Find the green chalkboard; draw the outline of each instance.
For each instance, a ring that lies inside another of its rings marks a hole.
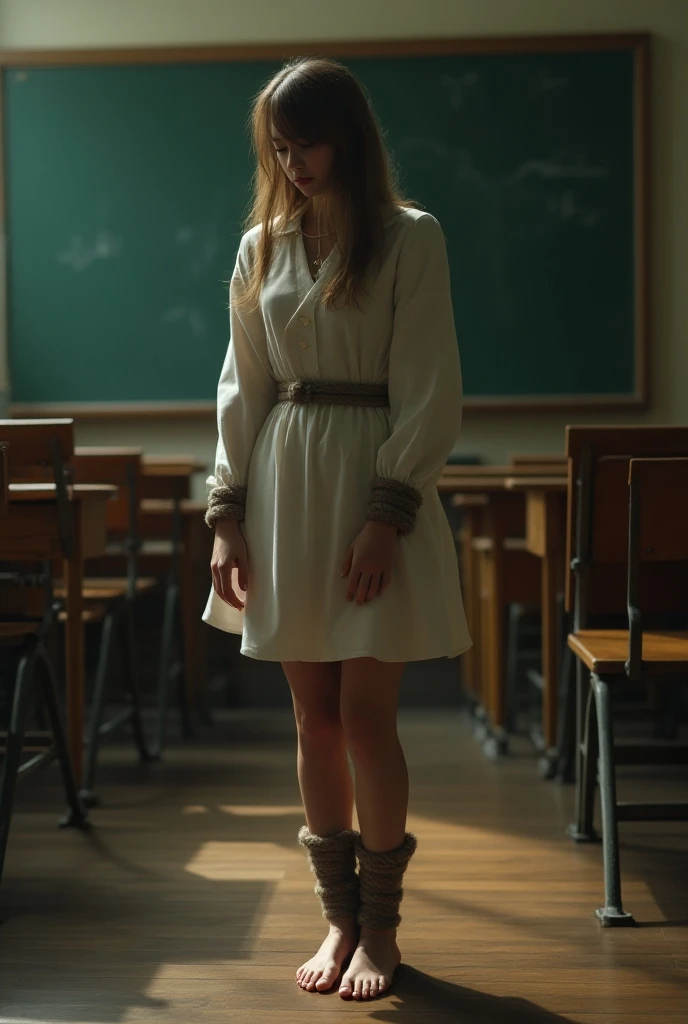
[[[14,408],[87,408],[103,404],[202,408],[212,403],[227,342],[227,282],[232,272],[252,171],[246,121],[251,99],[284,59],[194,51],[165,59],[161,50],[148,63],[123,52],[120,60],[81,57],[56,67],[44,55],[35,61],[3,58],[7,232],[9,368]],[[513,41],[511,45],[442,44],[444,52],[413,52],[337,54],[365,84],[380,120],[405,193],[438,217],[446,235],[452,272],[454,305],[468,405],[640,404],[644,397],[644,219],[643,140],[646,131],[642,79],[647,39],[633,36],[625,40]]]

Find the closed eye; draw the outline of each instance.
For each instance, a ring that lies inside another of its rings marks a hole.
[[[301,144],[300,148],[309,148],[314,144],[310,143],[303,143],[305,144]],[[287,147],[284,147],[280,148],[276,148],[276,152],[280,153],[286,151]]]

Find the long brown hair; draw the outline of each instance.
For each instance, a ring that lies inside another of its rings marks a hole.
[[[331,308],[342,293],[347,304],[358,304],[358,289],[364,289],[364,277],[373,258],[380,255],[383,231],[382,210],[385,203],[414,208],[418,205],[400,195],[396,170],[392,165],[366,89],[346,67],[328,57],[311,56],[291,59],[264,85],[253,101],[250,116],[252,150],[256,159],[252,205],[243,223],[243,232],[262,223],[248,286],[235,303],[243,309],[256,310],[261,288],[270,265],[275,243],[274,219],[279,217],[277,230],[304,212],[309,202],[282,170],[270,135],[273,123],[283,139],[330,143],[336,148],[326,192],[310,200],[322,223],[330,228],[343,257],[322,295],[323,304]]]

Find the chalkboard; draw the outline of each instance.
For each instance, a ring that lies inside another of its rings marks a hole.
[[[7,322],[11,392],[14,411],[212,411],[219,371],[228,341],[227,292],[249,194],[252,167],[246,120],[252,98],[290,53],[251,48],[240,50],[137,51],[3,56],[7,262]],[[326,48],[358,76],[370,94],[405,193],[439,218],[447,240],[468,407],[638,405],[645,401],[646,293],[645,279],[646,36],[565,39],[421,42]]]

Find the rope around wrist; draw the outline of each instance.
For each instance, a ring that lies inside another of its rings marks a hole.
[[[247,487],[238,485],[214,487],[208,494],[208,509],[205,515],[205,522],[210,528],[214,528],[216,522],[221,519],[228,518],[244,521]]]
[[[407,535],[414,529],[417,510],[423,503],[423,498],[420,492],[412,486],[393,479],[376,476],[373,483],[373,489],[370,501],[364,513],[364,519],[387,522],[396,526],[402,534]]]

